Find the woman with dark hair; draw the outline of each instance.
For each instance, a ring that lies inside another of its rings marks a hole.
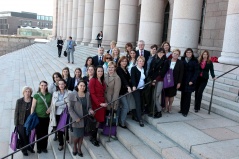
[[[96,39],[98,42],[98,48],[102,46],[101,45],[103,37],[103,32],[101,30],[97,35]]]
[[[112,57],[114,62],[117,64],[120,57],[120,49],[116,47],[113,49]]]
[[[71,91],[68,91],[66,87],[66,81],[64,79],[60,79],[58,83],[59,89],[59,90],[54,92],[52,98],[51,112],[51,116],[52,126],[55,127],[57,126],[60,120],[60,117],[62,113],[67,106],[68,102],[69,104],[68,96]],[[59,145],[58,149],[59,151],[63,150],[63,144],[64,146],[63,137],[64,132],[60,131],[57,132],[58,135]],[[68,138],[69,137],[67,133],[67,135],[66,138]],[[70,140],[69,139],[65,139],[68,140]]]
[[[70,75],[70,71],[68,67],[64,67],[66,68],[63,68],[62,73],[62,77],[66,82],[66,88],[69,89],[70,85],[72,79]]]
[[[161,47],[164,48],[166,55],[167,59],[172,59],[172,55],[170,43],[166,41],[164,42],[163,42]]]
[[[24,127],[24,123],[25,123],[27,119],[30,114],[31,111],[32,101],[33,98],[31,97],[32,93],[32,88],[26,86],[22,88],[23,97],[17,100],[16,105],[14,119],[14,123],[17,128],[17,131],[19,135],[21,142],[21,147],[23,147],[29,144],[29,135],[26,134],[26,128]],[[33,146],[29,146],[29,147],[22,150],[22,152],[24,156],[28,156],[27,150],[31,152],[31,153],[35,153],[35,152],[32,147]]]
[[[131,79],[129,71],[127,69],[128,61],[126,56],[122,56],[119,60],[118,62],[118,66],[116,70],[117,73],[121,80],[121,86],[120,90],[119,95],[122,96],[126,94],[131,92]],[[128,111],[129,113],[129,108],[130,104],[129,102],[133,101],[131,100],[127,100],[130,98],[127,96],[123,96],[125,97],[120,98],[120,102],[122,107],[117,110],[117,113],[120,120],[119,125],[120,127],[125,128],[126,128],[125,123],[127,115]]]
[[[153,100],[150,101],[154,101],[149,105],[149,109],[150,111],[149,116],[151,116],[155,118],[160,118],[162,115],[161,110],[162,110],[160,97],[163,87],[163,79],[166,72],[165,62],[166,60],[165,51],[163,48],[159,48],[156,52],[157,53],[153,58],[149,68],[150,68],[149,71],[148,76],[151,82],[152,81],[153,81],[153,85],[155,85],[155,88],[151,90],[152,91],[148,94],[148,98]],[[154,111],[154,107],[156,106],[156,111]],[[153,98],[150,98],[151,97]]]
[[[69,90],[73,91],[78,82],[82,79],[82,70],[80,68],[76,68],[74,72],[74,76],[71,81],[69,88]]]
[[[195,87],[196,83],[199,73],[199,67],[198,60],[194,57],[193,52],[194,51],[190,48],[187,48],[184,53],[184,55],[181,59],[184,65],[184,70],[182,83],[181,88],[181,97],[180,106],[181,110],[180,110],[183,116],[186,117],[189,111],[191,100],[191,93],[195,91]]]
[[[92,65],[93,65],[93,58],[92,57],[88,57],[86,60],[85,64],[82,68],[82,74],[83,78],[85,76],[87,76],[87,68]]]
[[[36,112],[37,115],[39,120],[39,123],[36,128],[36,134],[37,140],[43,137],[44,136],[48,135],[48,131],[49,123],[50,119],[49,118],[51,101],[52,99],[52,94],[48,92],[47,85],[48,85],[46,81],[41,81],[39,85],[39,88],[37,92],[33,97],[32,105],[31,110],[31,114],[35,112]],[[47,153],[48,137],[47,137],[42,140],[38,142],[37,143],[37,153],[41,153],[42,152]]]
[[[113,60],[112,56],[108,53],[106,53],[103,58],[104,65],[103,63],[104,72],[108,72],[108,63]]]
[[[158,49],[158,46],[155,44],[150,47],[151,49],[150,53],[151,55],[148,60],[147,62],[147,66],[146,75],[147,77],[149,72],[151,61],[152,63],[153,58],[155,55]]]
[[[62,77],[60,73],[59,72],[55,72],[52,76],[53,82],[49,87],[49,93],[51,93],[51,94],[59,89],[58,86],[58,82],[61,78],[62,80]]]
[[[126,43],[125,48],[125,55],[128,59],[130,62],[129,57],[130,59],[130,54],[133,49],[133,47],[132,43]]]
[[[97,66],[93,77],[90,81],[89,84],[89,92],[91,96],[92,109],[95,110],[101,107],[105,107],[100,109],[99,109],[94,116],[97,122],[96,127],[96,129],[92,132],[92,136],[90,140],[94,146],[99,146],[99,144],[97,140],[97,135],[99,123],[104,122],[105,120],[105,116],[107,104],[105,99],[105,95],[106,85],[104,79],[104,71],[102,66]]]
[[[135,50],[131,50],[129,56],[128,60],[129,62],[127,69],[128,69],[129,73],[131,72],[131,68],[136,65],[136,51]]]
[[[81,146],[83,141],[84,133],[84,128],[85,126],[84,119],[82,120],[81,118],[86,115],[89,114],[94,114],[94,112],[91,108],[91,104],[89,92],[88,94],[86,87],[86,83],[82,80],[80,80],[77,84],[77,85],[74,92],[69,94],[68,99],[69,97],[69,103],[68,107],[69,109],[69,113],[74,122],[75,121],[77,122],[72,124],[73,130],[72,134],[73,138],[73,152],[72,152],[74,156],[78,153],[79,156],[83,157],[83,152],[82,154]]]
[[[88,88],[90,79],[93,78],[95,70],[95,67],[92,65],[88,67],[87,70],[87,76],[84,76],[83,79],[85,83],[86,81],[87,87],[87,91],[89,91],[89,89]]]
[[[171,112],[172,106],[174,100],[174,96],[176,96],[177,91],[181,86],[183,75],[184,66],[181,60],[178,59],[178,58],[180,55],[181,51],[178,49],[174,49],[172,53],[172,59],[166,61],[167,72],[170,68],[173,72],[174,86],[170,87],[164,89],[165,95],[165,102],[166,110],[169,114]]]
[[[203,92],[207,84],[209,77],[209,70],[211,75],[214,81],[216,78],[214,73],[214,69],[212,61],[210,59],[210,55],[208,51],[206,50],[204,50],[200,56],[199,59],[199,71],[200,73],[197,79],[195,91],[195,104],[194,108],[196,113],[200,110],[202,97]]]

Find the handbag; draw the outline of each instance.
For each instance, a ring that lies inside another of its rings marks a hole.
[[[17,151],[16,150],[21,148],[21,142],[19,138],[18,137],[17,127],[16,126],[13,133],[12,131],[11,140],[10,147],[13,151]]]
[[[165,75],[163,84],[163,88],[167,88],[175,86],[174,85],[173,70],[171,69],[169,69]]]
[[[66,107],[60,117],[60,118],[59,122],[57,126],[57,130],[61,129],[59,130],[63,132],[65,131],[65,128],[63,128],[66,124],[68,120],[69,115],[68,114],[68,108],[66,105]]]
[[[32,131],[31,129],[30,139],[29,137],[29,142],[32,143],[35,141],[35,133],[36,135],[35,130],[34,128]]]
[[[64,54],[64,56],[67,57],[67,51],[65,49]]]
[[[91,131],[93,131],[96,127],[97,122],[95,118],[93,116],[89,115],[84,119],[85,124],[84,131],[87,137],[88,133],[89,135]]]

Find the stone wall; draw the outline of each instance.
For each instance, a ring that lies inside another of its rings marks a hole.
[[[206,3],[206,12],[204,20],[202,38],[201,43],[199,46],[199,50],[201,50],[201,52],[205,49],[209,50],[211,55],[211,56],[215,56],[219,57],[221,54],[224,37],[224,33],[226,21],[227,10],[228,4],[228,0],[207,0]]]
[[[0,56],[2,56],[3,55],[14,51],[25,47],[30,45],[34,43],[35,38],[20,37],[12,36],[5,36],[1,35],[0,38]]]

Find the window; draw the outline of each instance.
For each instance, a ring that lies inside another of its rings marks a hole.
[[[49,21],[52,21],[52,16],[50,16],[49,19]]]
[[[41,19],[42,20],[44,20],[44,16],[42,14]]]
[[[40,20],[41,18],[41,16],[39,15],[37,15],[37,19]]]
[[[167,41],[168,26],[169,18],[170,5],[168,1],[166,8],[165,7],[164,18],[164,25],[163,29],[162,42]]]
[[[44,20],[48,21],[49,20],[48,15],[47,17],[46,15]]]
[[[204,21],[204,19],[206,12],[206,0],[203,0],[202,10],[201,17],[200,28],[199,35],[198,44],[201,44],[202,37],[202,33]]]

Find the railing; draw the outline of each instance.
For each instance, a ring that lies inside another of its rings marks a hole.
[[[11,159],[13,159],[15,153],[16,153],[24,149],[29,147],[29,146],[33,145],[38,142],[48,137],[53,134],[57,133],[59,131],[64,128],[65,130],[64,146],[64,150],[63,159],[65,159],[66,145],[66,137],[67,127],[71,125],[77,121],[73,121],[61,128],[51,132],[51,133],[33,142],[32,143],[25,146],[15,151],[14,152],[3,157],[0,159],[4,159],[10,156],[11,156]],[[107,106],[130,94],[150,84],[152,82],[149,82],[147,83],[133,91],[132,91],[121,96],[115,100],[108,103],[107,102]],[[106,107],[100,107],[96,109],[93,111],[96,112],[101,109]],[[89,114],[86,115],[81,118],[82,119],[86,118]],[[110,128],[111,130],[112,121],[111,119],[110,124]],[[110,140],[110,134],[109,136],[109,142]],[[112,117],[111,118],[112,120]]]
[[[212,88],[210,101],[208,113],[209,115],[211,111],[212,100],[213,98],[214,89],[214,85],[216,80],[221,77],[234,70],[238,68],[239,68],[239,66],[236,66],[236,67],[222,74],[215,78],[217,79],[213,80]]]

